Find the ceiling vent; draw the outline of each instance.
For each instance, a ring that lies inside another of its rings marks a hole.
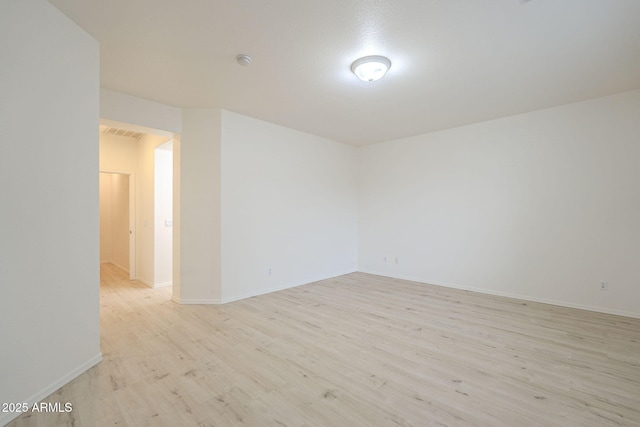
[[[101,127],[102,133],[106,135],[113,135],[127,137],[135,139],[140,139],[144,134],[144,133],[110,127]]]

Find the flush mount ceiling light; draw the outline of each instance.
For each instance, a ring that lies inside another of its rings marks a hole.
[[[383,56],[367,56],[356,60],[351,66],[352,71],[361,81],[372,82],[377,81],[383,77],[391,66],[391,61],[387,58]]]
[[[247,66],[252,63],[252,58],[248,55],[244,54],[240,54],[236,56],[237,63],[243,66]]]

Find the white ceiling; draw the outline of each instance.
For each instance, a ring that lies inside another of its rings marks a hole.
[[[434,131],[640,88],[640,0],[289,0],[51,0],[49,1],[101,42],[101,87],[173,106],[222,108],[346,143],[361,145]],[[391,58],[392,66],[386,77],[377,83],[361,83],[350,71],[350,64],[358,57],[377,53]],[[254,61],[247,68],[237,64],[234,57],[242,52],[251,55]]]

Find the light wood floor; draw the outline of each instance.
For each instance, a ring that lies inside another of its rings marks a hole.
[[[24,414],[10,425],[15,426],[75,425],[80,426],[575,426],[640,425],[640,320],[425,285],[359,273],[219,306],[181,306],[170,301],[170,289],[153,289],[129,280],[119,269],[107,265],[102,269],[101,320],[103,362],[47,398],[50,402],[73,402],[71,414]]]

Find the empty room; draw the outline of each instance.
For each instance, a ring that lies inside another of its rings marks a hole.
[[[402,0],[312,1],[211,0],[164,2],[149,0],[3,0],[0,4],[0,168],[3,229],[0,250],[0,426],[640,426],[640,12],[637,0]]]

